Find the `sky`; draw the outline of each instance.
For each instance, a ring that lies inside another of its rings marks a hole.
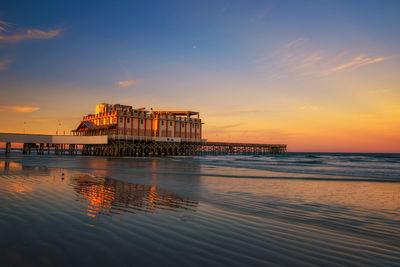
[[[400,1],[331,1],[327,0],[303,1],[205,1],[4,1],[0,7],[0,132],[33,133],[55,134],[57,130],[68,133],[78,125],[84,114],[93,113],[97,103],[117,103],[163,110],[167,109],[199,111],[204,124],[203,129],[204,136],[207,140],[264,143],[286,143],[289,151],[320,152],[400,152]]]

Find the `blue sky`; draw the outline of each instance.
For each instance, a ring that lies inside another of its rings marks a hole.
[[[4,130],[15,131],[22,120],[32,120],[32,131],[47,131],[57,118],[63,118],[66,129],[73,128],[80,116],[91,111],[97,102],[119,102],[136,106],[182,109],[196,109],[203,113],[209,124],[209,138],[242,139],[247,138],[257,141],[272,140],[294,141],[309,136],[299,125],[293,126],[298,120],[322,122],[322,117],[332,116],[333,110],[344,110],[349,114],[374,114],[375,118],[382,109],[372,102],[380,99],[397,112],[397,106],[391,102],[399,98],[398,73],[400,49],[400,1],[324,1],[4,1],[0,9],[0,27],[5,28],[0,33],[0,104],[11,119],[2,121]],[[31,112],[11,112],[13,106],[38,108]],[[223,110],[229,110],[233,114],[242,114],[228,119],[222,118]],[[362,90],[366,92],[380,92],[379,96],[359,97]],[[236,126],[225,136],[218,126]],[[247,122],[244,113],[257,118],[258,122]],[[320,114],[305,114],[299,120],[298,112],[312,112]],[[389,120],[381,123],[398,125],[398,121]],[[253,133],[243,134],[243,129],[254,129]],[[380,121],[376,120],[365,122],[375,125]],[[348,124],[335,126],[346,128]],[[385,133],[394,130],[389,127]]]
[[[24,76],[31,79],[44,74],[51,80],[103,84],[122,77],[127,72],[136,77],[156,78],[159,73],[171,76],[171,65],[183,72],[206,72],[211,71],[244,75],[253,74],[252,60],[262,56],[278,47],[299,37],[311,39],[315,44],[332,50],[355,49],[376,51],[378,48],[395,54],[399,41],[398,20],[399,1],[195,1],[87,1],[83,3],[70,1],[10,1],[0,9],[1,19],[13,23],[11,29],[32,28],[44,30],[61,29],[60,35],[56,38],[46,41],[31,41],[21,44],[6,47],[1,50],[2,55],[15,57],[14,68],[10,65],[8,75]]]

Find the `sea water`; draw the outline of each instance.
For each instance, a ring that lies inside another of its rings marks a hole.
[[[400,261],[400,154],[352,154],[290,153],[269,156],[248,155],[138,158],[113,158],[70,156],[25,156],[15,153],[0,156],[0,266],[145,266],[154,265],[173,266],[180,265],[189,266],[222,265],[230,266],[303,265],[397,265]]]

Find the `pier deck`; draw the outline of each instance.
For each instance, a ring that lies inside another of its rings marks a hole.
[[[56,154],[66,154],[77,155],[79,151],[83,155],[106,156],[157,156],[180,155],[224,154],[276,154],[286,152],[287,147],[286,144],[265,144],[243,143],[213,142],[207,142],[205,139],[189,140],[181,138],[171,138],[147,137],[133,138],[129,136],[113,135],[89,136],[69,136],[26,134],[0,133],[0,142],[6,143],[5,154],[10,153],[12,143],[23,143],[23,154],[30,154],[32,150],[36,150],[37,154],[48,154],[52,151]]]

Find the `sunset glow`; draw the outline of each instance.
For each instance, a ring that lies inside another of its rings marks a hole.
[[[27,1],[23,4],[11,2],[0,7],[0,132],[56,134],[74,130],[84,115],[94,112],[93,107],[102,102],[123,104],[157,110],[199,110],[203,123],[203,135],[208,141],[270,143],[283,143],[288,145],[288,151],[343,152],[400,152],[400,16],[400,1],[371,2],[325,1],[290,2],[272,1],[212,1],[171,3],[163,1],[157,2],[98,3],[95,8],[90,4],[57,3],[50,10],[45,2]]]

